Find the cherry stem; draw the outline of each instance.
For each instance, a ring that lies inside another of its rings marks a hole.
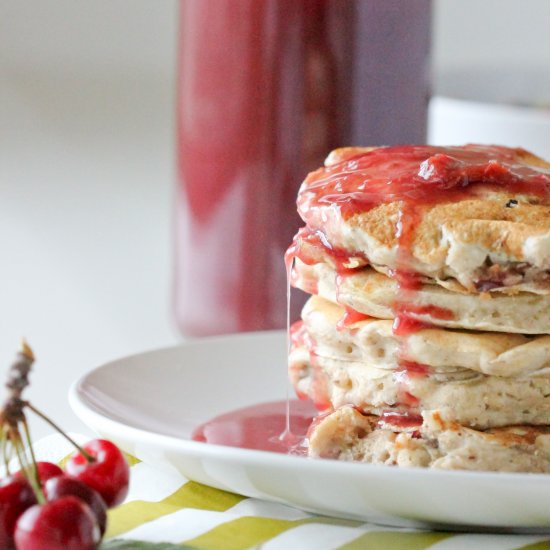
[[[25,402],[25,406],[26,406],[33,412],[41,418],[51,426],[55,430],[73,445],[84,457],[89,464],[95,462],[95,458],[89,453],[85,450],[79,445],[69,436],[54,422],[40,411],[33,406],[30,402]]]
[[[8,437],[5,427],[2,427],[1,440],[1,451],[4,463],[5,472],[8,477],[10,475],[10,471],[8,453],[8,444],[7,446]]]
[[[14,448],[15,449],[20,468],[23,472],[27,471],[26,459],[25,455],[21,451],[21,441],[18,433],[11,432],[10,439]]]
[[[36,483],[39,487],[41,486],[38,471],[37,462],[32,443],[32,440],[30,436],[30,432],[28,424],[25,418],[22,423],[29,451],[31,458],[32,471],[31,473],[34,478]]]
[[[39,504],[44,504],[46,501],[45,497],[38,479],[36,464],[34,461],[34,455],[32,451],[32,445],[30,445],[31,455],[33,458],[33,466],[34,471],[29,475],[30,468],[27,463],[22,441],[19,433],[17,429],[11,431],[11,438],[12,444],[15,449],[22,472],[26,473],[27,480],[31,486]]]

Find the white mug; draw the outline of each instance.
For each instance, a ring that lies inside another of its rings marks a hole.
[[[436,145],[460,145],[466,143],[495,144],[521,147],[550,160],[550,69],[541,70],[485,69],[480,68],[450,72],[441,76],[435,94],[430,101],[428,116],[428,143]]]

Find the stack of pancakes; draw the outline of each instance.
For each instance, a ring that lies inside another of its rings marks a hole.
[[[287,255],[292,285],[313,295],[304,307],[301,320],[291,327],[290,377],[299,397],[312,399],[321,412],[308,433],[309,456],[387,464],[455,469],[550,472],[550,164],[521,149],[487,146],[442,147],[414,146],[369,149],[349,148],[336,150],[328,157],[324,167],[310,174],[300,188],[297,209],[307,225],[297,233]]]

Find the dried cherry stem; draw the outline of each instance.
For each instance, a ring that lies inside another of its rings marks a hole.
[[[44,498],[38,478],[36,463],[25,418],[24,409],[25,403],[22,399],[22,392],[29,384],[29,376],[34,360],[34,354],[26,342],[22,340],[18,353],[8,372],[8,378],[6,384],[8,391],[8,396],[0,412],[0,425],[2,441],[1,447],[6,473],[10,473],[9,464],[11,455],[15,450],[19,463],[34,491],[39,502],[43,502]],[[26,456],[19,426],[25,427],[32,461],[29,466]]]
[[[8,397],[0,413],[0,424],[3,426],[8,426],[9,430],[17,430],[18,423],[25,420],[23,409],[24,403],[21,396],[23,391],[29,384],[29,376],[34,360],[34,354],[24,339],[14,361],[8,372],[8,379],[5,386],[8,390]]]
[[[89,463],[95,462],[96,459],[89,453],[78,444],[67,434],[54,422],[31,404],[30,402],[25,402],[24,405],[30,410],[46,422],[55,430],[74,446],[84,457]]]

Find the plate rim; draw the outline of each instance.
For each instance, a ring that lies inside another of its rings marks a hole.
[[[116,419],[98,410],[85,397],[81,387],[101,370],[107,370],[117,364],[123,363],[147,355],[168,352],[175,352],[188,348],[237,339],[276,337],[285,337],[285,331],[275,330],[224,335],[190,339],[175,345],[156,348],[119,357],[103,363],[83,374],[71,384],[68,394],[69,403],[74,413],[88,426],[95,431],[97,426],[109,426],[108,433],[130,433],[136,436],[135,442],[146,441],[160,447],[166,447],[197,456],[217,458],[223,455],[224,459],[234,462],[253,463],[269,461],[283,465],[287,464],[300,469],[314,461],[316,469],[337,474],[363,471],[366,477],[375,476],[418,477],[420,482],[424,479],[440,478],[470,481],[492,479],[504,483],[550,484],[550,474],[459,470],[443,470],[402,466],[396,467],[330,459],[318,459],[259,450],[239,448],[195,441],[149,430]]]

